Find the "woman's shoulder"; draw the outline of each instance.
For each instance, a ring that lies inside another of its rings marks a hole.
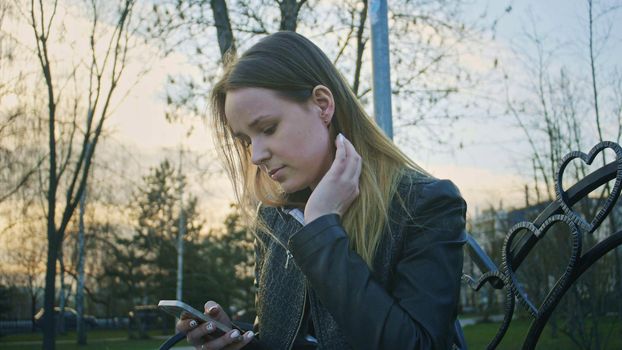
[[[265,203],[261,203],[257,205],[256,220],[264,229],[272,229],[279,216],[283,216],[282,215],[277,207],[264,204]]]
[[[277,208],[272,206],[269,206],[265,204],[260,202],[257,206],[257,210],[256,213],[257,217],[265,220],[275,215],[277,215]]]
[[[451,180],[445,179],[439,179],[433,176],[414,169],[405,169],[398,185],[397,191],[402,198],[411,204],[416,204],[420,205],[423,200],[425,202],[430,201],[458,200],[463,201],[462,196],[457,186]]]

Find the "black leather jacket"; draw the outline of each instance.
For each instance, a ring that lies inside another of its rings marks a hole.
[[[466,205],[458,190],[450,181],[413,174],[404,177],[397,189],[410,212],[406,212],[395,198],[390,209],[390,223],[378,250],[372,271],[357,253],[349,249],[347,236],[337,215],[325,215],[304,226],[278,208],[262,207],[259,212],[273,233],[259,232],[256,245],[257,329],[262,344],[269,349],[290,349],[302,321],[305,303],[310,302],[311,317],[320,349],[437,349],[466,348],[456,319],[462,268]]]

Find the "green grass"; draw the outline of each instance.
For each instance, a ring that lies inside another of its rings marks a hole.
[[[151,339],[128,339],[128,334],[127,330],[94,330],[88,332],[87,341],[88,346],[78,346],[76,343],[76,332],[73,331],[66,334],[57,336],[57,349],[68,350],[86,349],[103,350],[137,350],[156,349],[172,334],[162,335],[162,331],[153,331],[149,332]],[[25,333],[23,334],[9,335],[0,338],[0,348],[3,350],[20,350],[41,349],[42,337],[42,333]],[[185,341],[181,341],[178,347],[188,346]]]
[[[467,343],[470,349],[485,349],[487,345],[497,332],[500,323],[496,322],[494,323],[480,323],[475,325],[465,326],[463,329]],[[517,319],[512,321],[506,334],[497,349],[521,349],[524,340],[528,332],[531,320]],[[578,349],[577,345],[573,343],[569,337],[559,331],[554,339],[551,330],[548,325],[544,330],[538,342],[537,349]],[[601,324],[600,333],[603,340],[605,332],[613,329],[611,335],[608,340],[607,344],[601,344],[601,349],[622,349],[622,325],[618,322],[614,323],[610,322],[607,324]]]
[[[170,334],[164,336],[161,331],[150,331],[151,339],[142,340],[128,339],[127,330],[93,330],[88,333],[88,345],[83,347],[76,345],[76,332],[57,336],[57,349],[68,350],[86,349],[103,350],[130,350],[157,349]],[[481,323],[464,327],[464,332],[469,348],[474,350],[485,349],[489,341],[493,338],[497,331],[500,323]],[[42,333],[27,333],[0,337],[0,350],[20,350],[41,349]],[[513,320],[508,331],[497,349],[520,349],[523,341],[529,329],[530,321],[522,319]],[[551,329],[546,327],[538,343],[538,349],[576,349],[577,347],[567,336],[559,332],[556,338],[551,337]],[[601,347],[605,349],[622,349],[622,324],[618,322],[610,322],[606,324],[601,324],[601,333],[613,326],[613,331],[606,346]],[[188,346],[183,340],[178,347]]]

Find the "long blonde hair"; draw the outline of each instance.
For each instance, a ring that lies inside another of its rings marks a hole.
[[[342,224],[349,236],[351,246],[371,267],[388,220],[389,203],[395,194],[398,183],[406,168],[410,168],[424,174],[425,172],[398,149],[364,111],[358,100],[344,79],[324,53],[308,39],[298,33],[282,31],[265,37],[244,53],[239,59],[229,58],[224,74],[214,87],[211,94],[212,123],[216,136],[217,146],[223,159],[228,175],[233,183],[237,200],[244,217],[251,218],[258,201],[269,206],[304,206],[306,199],[305,193],[285,194],[277,184],[251,162],[251,151],[233,136],[226,119],[224,108],[227,91],[245,87],[271,88],[284,97],[297,102],[306,102],[314,87],[323,84],[333,93],[335,110],[331,123],[331,132],[335,135],[340,131],[350,140],[362,158],[362,168],[359,184],[359,195],[342,218]],[[263,229],[267,229],[266,224],[255,221]]]

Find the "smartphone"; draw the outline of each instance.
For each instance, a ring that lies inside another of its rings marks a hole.
[[[220,336],[236,327],[230,327],[220,322],[201,312],[189,305],[181,301],[175,300],[159,300],[158,307],[163,310],[179,319],[183,318],[185,319],[189,318],[194,320],[201,324],[209,321],[213,323],[216,329],[211,335],[215,337]]]

